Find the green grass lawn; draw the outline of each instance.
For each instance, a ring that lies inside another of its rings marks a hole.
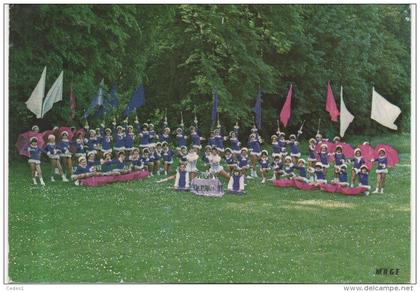
[[[409,282],[410,268],[410,166],[409,141],[402,146],[401,163],[393,168],[387,178],[384,194],[372,194],[367,197],[350,197],[318,191],[304,191],[288,188],[276,188],[269,183],[262,185],[260,180],[248,181],[245,196],[226,195],[222,198],[199,197],[191,193],[177,193],[169,188],[172,183],[156,184],[157,176],[146,180],[115,184],[96,188],[78,187],[68,183],[47,181],[45,187],[31,185],[29,165],[22,162],[12,162],[9,168],[9,276],[11,281],[40,283],[57,282],[101,282],[108,283],[131,282],[156,283],[201,282],[212,283],[216,282],[337,283],[396,283]],[[375,275],[376,268],[400,268],[400,275]],[[48,163],[43,163],[44,173],[49,173]],[[370,177],[371,186],[376,182],[373,172]]]

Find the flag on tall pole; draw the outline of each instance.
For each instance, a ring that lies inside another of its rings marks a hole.
[[[340,96],[340,136],[343,137],[344,137],[344,135],[351,122],[353,121],[354,117],[347,109],[343,98],[343,88],[341,85]]]
[[[134,111],[139,107],[143,106],[145,103],[145,99],[144,88],[143,84],[140,84],[139,86],[133,94],[132,98],[128,104],[124,112],[124,116],[127,117],[130,113]]]
[[[330,116],[332,121],[337,122],[337,117],[338,117],[340,113],[339,112],[336,104],[335,101],[330,83],[330,81],[328,81],[327,95],[326,104],[326,108],[325,106],[326,111],[330,113]]]
[[[371,118],[376,121],[382,125],[394,130],[398,129],[397,125],[395,125],[395,121],[401,113],[401,109],[397,106],[393,104],[388,101],[378,93],[377,93],[373,86],[372,91],[372,99]]]
[[[116,86],[114,86],[111,88],[110,95],[111,98],[109,104],[112,105],[113,108],[117,108],[119,104],[118,95]]]
[[[217,115],[218,101],[219,99],[217,90],[215,90],[217,89],[213,90],[213,102],[212,113],[211,117],[213,122],[217,120]]]
[[[97,92],[96,96],[93,98],[89,107],[85,112],[83,116],[85,119],[95,110],[97,106],[102,106],[103,104],[103,93],[104,83],[104,79],[102,79]]]
[[[74,119],[76,111],[76,97],[73,91],[73,87],[71,84],[70,93],[70,103],[71,115],[71,119]]]
[[[288,121],[291,115],[291,107],[292,89],[292,83],[289,88],[289,89],[286,100],[280,113],[279,118],[282,123],[286,129]]]
[[[261,102],[261,90],[259,85],[257,92],[256,100],[255,105],[253,109],[255,113],[255,119],[256,125],[258,129],[261,129],[261,117],[262,113]]]
[[[44,97],[45,91],[46,70],[46,66],[45,66],[41,75],[40,79],[28,100],[25,102],[28,109],[35,114],[38,119],[42,117],[42,101]]]
[[[62,70],[59,76],[54,83],[48,92],[43,103],[42,116],[43,117],[53,106],[53,104],[62,100],[63,84],[63,72]]]

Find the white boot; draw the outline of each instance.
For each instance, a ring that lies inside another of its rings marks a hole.
[[[34,176],[33,181],[34,185],[37,185],[37,181],[35,177]]]
[[[354,187],[353,183],[351,183],[350,186],[352,189]]]
[[[374,193],[378,193],[379,191],[377,187],[375,190],[376,191],[371,192]]]
[[[54,176],[51,176],[51,182],[55,182]]]
[[[68,182],[69,181],[63,173],[62,178],[63,183],[64,182]]]
[[[165,176],[169,175],[168,174],[167,171],[164,172]]]
[[[382,194],[384,193],[384,189],[382,187],[380,190],[381,195]]]
[[[40,184],[43,186],[45,186],[45,183],[42,177],[38,178],[40,179]]]
[[[55,171],[55,174],[59,175],[59,173],[60,173],[58,168],[55,168],[54,173]]]
[[[267,179],[263,178],[261,183],[265,184],[264,183],[267,181],[265,180]]]

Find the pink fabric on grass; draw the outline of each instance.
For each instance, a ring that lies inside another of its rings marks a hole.
[[[150,174],[146,171],[134,171],[136,172],[131,172],[126,174],[120,175],[99,176],[95,176],[83,179],[80,179],[79,181],[81,185],[94,187],[117,182],[125,182],[129,181],[143,179],[145,178]]]
[[[28,148],[30,145],[30,139],[35,136],[38,140],[38,144],[37,142],[39,148],[42,148],[44,144],[43,135],[42,133],[32,131],[28,131],[19,135],[16,144],[15,144],[19,154],[28,157],[30,157],[28,150]]]
[[[286,179],[276,179],[278,180],[273,180],[273,185],[277,186],[278,187],[294,187],[295,185],[294,180]]]
[[[295,183],[295,187],[296,187],[303,190],[312,190],[320,188],[318,186],[312,185],[308,183],[295,179],[294,181]]]
[[[334,184],[322,184],[321,186],[320,184],[320,189],[326,192],[330,192],[333,193],[337,192],[338,185]]]
[[[361,194],[367,190],[367,188],[365,187],[352,187],[354,188],[338,185],[338,187],[337,191],[342,194],[347,195],[357,195]]]

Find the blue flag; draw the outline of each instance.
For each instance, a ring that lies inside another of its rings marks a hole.
[[[214,90],[213,93],[213,99],[212,116],[211,114],[212,121],[216,121],[217,117],[217,113],[218,101],[219,97],[218,96],[217,90]]]
[[[253,110],[255,113],[255,117],[256,125],[258,129],[261,129],[261,110],[262,112],[261,103],[261,90],[259,86],[257,93],[256,102],[254,107]]]
[[[137,108],[143,106],[145,103],[144,87],[142,83],[136,90],[133,95],[132,98],[128,104],[125,111],[124,112],[124,116],[127,116]]]
[[[112,107],[117,108],[119,104],[119,102],[117,90],[116,86],[113,86],[110,92],[110,94],[111,98],[109,102]]]
[[[102,106],[104,103],[103,90],[104,84],[104,80],[102,79],[101,83],[100,83],[98,91],[96,95],[97,96],[94,96],[89,107],[85,112],[83,116],[85,119],[95,110],[97,106]]]

